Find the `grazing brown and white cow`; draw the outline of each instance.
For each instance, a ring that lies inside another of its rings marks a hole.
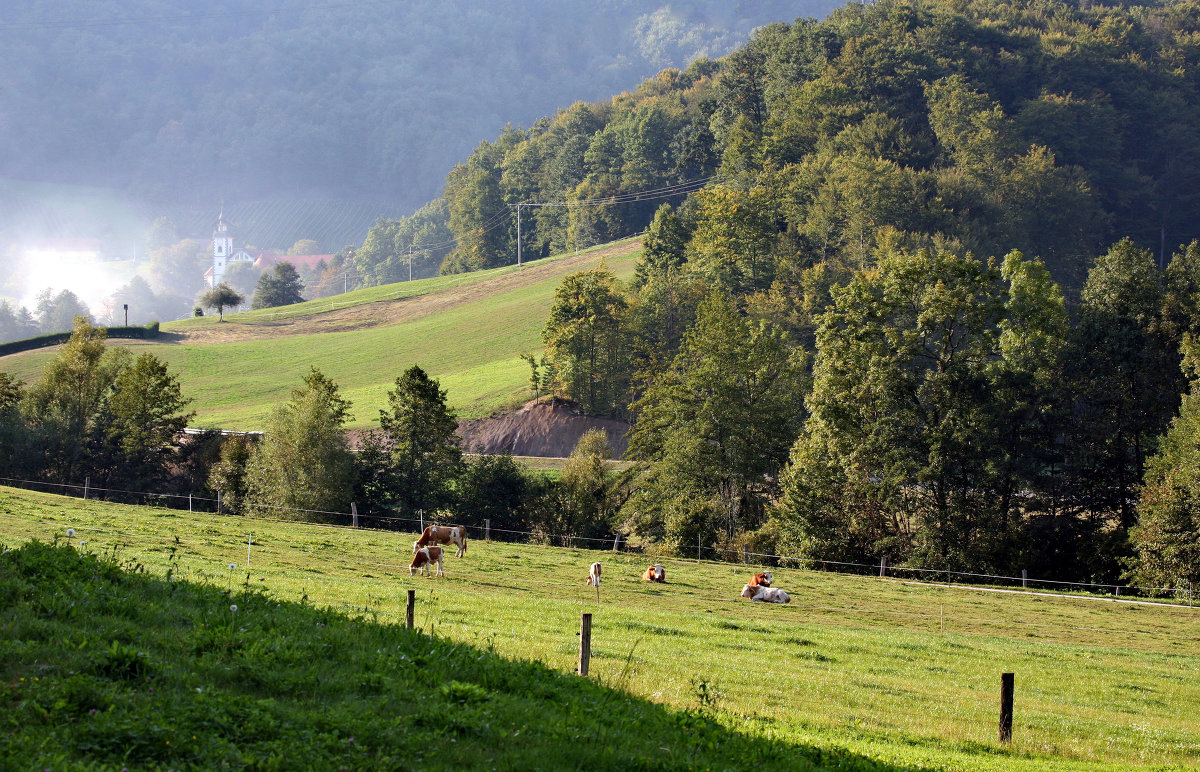
[[[790,603],[790,596],[782,590],[763,586],[752,586],[748,584],[743,587],[741,595],[753,601],[780,603]]]
[[[656,564],[649,567],[643,575],[643,580],[649,582],[665,583],[665,570],[663,566],[659,564]]]
[[[585,583],[598,588],[601,580],[602,566],[598,561],[591,564],[588,576]]]
[[[437,562],[437,567],[435,575],[439,577],[444,576],[443,567],[443,549],[438,546],[426,546],[417,549],[410,565],[410,576],[415,575],[419,569],[424,575],[428,575],[430,564]]]
[[[772,575],[770,571],[766,571],[753,575],[748,584],[751,587],[756,587],[760,586],[765,587],[770,587],[772,582]]]
[[[437,526],[431,525],[426,527],[419,538],[414,543],[413,548],[414,552],[423,547],[436,544],[454,544],[457,548],[456,557],[460,557],[465,554],[467,547],[465,528],[461,526]]]

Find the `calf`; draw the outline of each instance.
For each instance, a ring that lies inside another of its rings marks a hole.
[[[790,596],[782,590],[763,586],[752,586],[748,584],[743,587],[741,595],[753,601],[780,603],[790,603]]]
[[[642,577],[644,581],[651,582],[665,583],[665,570],[663,566],[659,564],[655,564],[648,568]]]
[[[443,549],[438,546],[427,546],[416,549],[410,568],[410,576],[415,575],[419,569],[423,574],[428,575],[430,564],[436,562],[437,566],[436,575],[439,577],[444,576],[443,567]]]
[[[426,546],[438,544],[454,544],[457,548],[456,557],[464,556],[467,548],[464,526],[437,526],[431,525],[426,527],[418,539],[414,543],[413,547],[414,553],[419,549]]]
[[[586,584],[591,586],[598,587],[600,583],[601,579],[602,566],[598,561],[591,564],[588,576],[586,580]]]
[[[772,582],[772,572],[766,571],[753,575],[749,582],[749,587],[756,587],[760,586],[765,587],[770,587]]]

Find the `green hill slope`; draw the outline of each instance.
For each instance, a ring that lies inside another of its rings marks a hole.
[[[211,316],[162,325],[168,341],[131,344],[133,350],[153,352],[179,374],[184,393],[193,399],[197,426],[250,430],[260,428],[262,419],[297,386],[313,365],[340,384],[343,395],[353,402],[354,427],[373,425],[397,376],[414,363],[439,379],[462,419],[481,416],[527,399],[528,367],[518,355],[543,348],[540,336],[557,286],[565,275],[605,262],[620,278],[631,276],[641,243],[635,239],[576,254],[509,267],[372,288],[284,308],[229,315],[224,323]],[[35,382],[53,349],[0,358],[0,369]]]
[[[35,550],[0,557],[0,660],[6,757],[19,747],[24,768],[79,766],[82,759],[116,763],[117,746],[133,748],[132,766],[211,765],[225,753],[234,765],[278,754],[283,766],[309,751],[317,768],[351,757],[350,767],[367,768],[387,750],[416,752],[413,735],[423,733],[421,767],[628,768],[804,769],[818,757],[841,769],[970,770],[1081,770],[1189,767],[1200,744],[1196,610],[1064,596],[1012,595],[784,568],[775,569],[775,584],[793,596],[786,607],[752,603],[737,597],[751,567],[665,559],[668,585],[642,583],[645,556],[471,540],[466,558],[447,558],[445,578],[409,577],[411,534],[246,519],[81,500],[1,488],[0,544],[63,540],[84,553],[116,554],[122,565],[171,582],[116,575],[97,564]],[[627,698],[572,681],[581,612],[593,613],[591,679],[623,688]],[[1014,743],[996,744],[996,706],[1000,672],[1017,673]],[[407,589],[416,590],[416,625],[435,639],[384,626],[402,623]],[[581,581],[593,559],[604,562],[604,579],[598,595]],[[536,661],[553,671],[501,661],[494,655]],[[351,735],[364,757],[345,756]],[[707,718],[678,711],[704,705]]]

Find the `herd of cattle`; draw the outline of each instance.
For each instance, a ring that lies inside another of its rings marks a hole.
[[[427,576],[431,565],[436,564],[436,576],[444,576],[443,565],[444,551],[440,545],[455,545],[458,558],[466,554],[467,546],[465,528],[458,526],[427,526],[413,545],[413,559],[410,565],[410,577],[420,571]],[[754,574],[742,590],[741,597],[754,601],[780,603],[790,603],[790,596],[782,590],[771,587],[772,579],[771,571]],[[645,570],[642,576],[643,581],[666,584],[665,567],[656,563]],[[594,561],[590,567],[585,583],[598,589],[601,581],[602,564]]]

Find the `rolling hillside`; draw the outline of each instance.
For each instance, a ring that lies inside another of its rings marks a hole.
[[[0,543],[10,549],[31,539],[64,542],[86,554],[109,554],[134,571],[211,587],[203,599],[180,587],[137,590],[133,579],[73,598],[67,588],[31,598],[15,624],[0,625],[0,656],[11,684],[26,676],[19,693],[65,715],[87,694],[59,668],[36,670],[31,653],[62,646],[62,656],[90,671],[130,658],[152,669],[160,698],[118,681],[96,715],[84,704],[52,753],[103,754],[84,741],[105,729],[158,739],[135,748],[167,763],[227,740],[220,721],[193,723],[208,707],[196,687],[218,695],[236,728],[241,753],[259,753],[278,732],[273,715],[307,710],[315,689],[326,695],[318,720],[306,711],[292,716],[315,753],[335,753],[327,733],[340,731],[373,748],[401,747],[411,709],[397,706],[407,665],[399,659],[380,674],[366,653],[409,648],[377,626],[403,623],[406,589],[416,590],[416,626],[440,640],[475,647],[453,655],[462,668],[452,680],[479,684],[453,693],[441,671],[426,684],[434,701],[451,697],[462,705],[436,725],[440,743],[456,737],[475,752],[447,756],[474,768],[507,743],[558,754],[554,741],[509,724],[511,695],[491,657],[532,660],[567,675],[575,665],[581,611],[593,613],[591,679],[628,693],[610,696],[622,711],[692,709],[722,731],[679,723],[680,732],[663,734],[658,718],[626,740],[645,753],[641,738],[653,730],[662,755],[657,763],[620,762],[635,768],[747,768],[737,753],[768,750],[759,769],[833,768],[863,770],[1106,770],[1195,768],[1200,738],[1195,609],[1114,602],[1083,596],[984,593],[968,587],[924,584],[794,569],[776,569],[775,585],[792,594],[790,606],[753,604],[737,596],[752,567],[665,559],[668,585],[640,582],[647,556],[485,541],[472,532],[467,557],[447,559],[445,578],[409,577],[410,535],[91,502],[0,488]],[[1015,741],[1006,748],[995,741],[999,673],[1016,672]],[[400,722],[392,731],[371,723],[350,733],[352,711],[382,699]],[[569,718],[556,743],[574,746],[614,727]],[[321,624],[290,622],[291,611],[273,609],[266,598],[328,610]],[[315,674],[297,661],[333,647],[343,653],[334,672]],[[572,690],[545,706],[573,718],[588,697]],[[185,625],[143,600],[186,599]],[[581,580],[594,559],[606,567],[599,596]],[[174,752],[162,744],[194,728],[203,732],[195,744]],[[562,689],[530,671],[527,690]],[[153,732],[119,724],[144,715]],[[510,768],[538,766],[519,754]],[[572,765],[552,755],[544,769]],[[154,641],[138,631],[171,630]],[[196,662],[177,668],[181,651]],[[614,732],[603,745],[623,742]],[[237,603],[238,625],[227,608]]]
[[[185,395],[194,399],[195,426],[250,430],[260,428],[262,419],[297,386],[310,367],[316,366],[338,383],[344,396],[353,402],[354,428],[373,425],[394,379],[415,363],[440,380],[460,418],[480,417],[527,400],[528,367],[518,355],[542,349],[540,335],[557,287],[565,275],[605,262],[621,279],[631,276],[641,243],[636,238],[572,255],[469,274],[454,275],[361,290],[290,307],[228,315],[224,323],[211,316],[165,324],[166,340],[131,344],[132,349],[154,353],[179,374]],[[0,358],[0,368],[28,382],[36,380],[54,349]]]

